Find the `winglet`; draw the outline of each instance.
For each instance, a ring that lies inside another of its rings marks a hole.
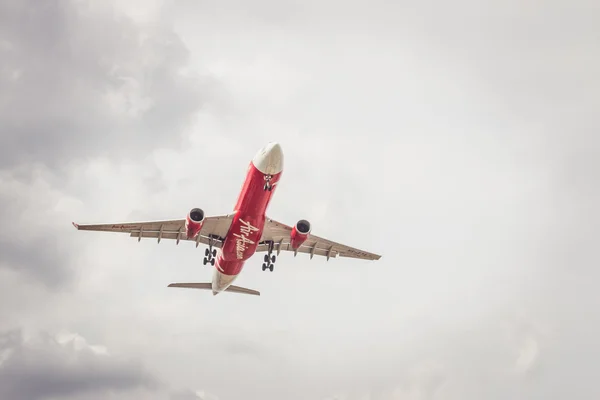
[[[77,223],[73,222],[72,221],[72,225],[78,230],[79,230],[79,225]]]

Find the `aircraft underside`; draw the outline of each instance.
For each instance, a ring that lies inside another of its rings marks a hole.
[[[311,233],[312,227],[309,221],[302,219],[291,227],[266,216],[266,212],[277,187],[283,171],[283,155],[280,145],[276,143],[270,143],[259,150],[249,165],[245,180],[232,213],[207,217],[202,209],[194,208],[188,213],[185,219],[101,224],[72,224],[79,230],[129,233],[139,241],[143,238],[156,238],[159,244],[162,239],[174,240],[177,245],[181,242],[195,242],[196,248],[201,243],[208,246],[204,252],[203,265],[210,264],[214,269],[212,283],[173,283],[168,287],[175,287],[211,290],[214,295],[224,291],[243,294],[260,295],[258,291],[232,285],[243,269],[247,261],[256,253],[265,253],[262,258],[262,270],[272,272],[276,261],[281,251],[309,254],[311,259],[316,255],[329,258],[346,257],[367,260],[378,260],[381,256],[316,236]]]

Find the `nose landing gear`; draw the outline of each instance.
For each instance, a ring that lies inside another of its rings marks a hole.
[[[265,191],[272,191],[272,185],[271,183],[272,175],[265,175],[264,177],[265,183],[263,189]]]

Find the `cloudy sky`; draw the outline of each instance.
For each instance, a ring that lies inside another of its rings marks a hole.
[[[600,219],[600,124],[596,113],[600,106],[600,10],[595,1],[395,1],[169,1],[1,0],[0,5],[0,388],[1,399],[275,399],[332,400],[597,399],[600,316],[598,230]],[[285,153],[285,173],[268,215],[289,224],[307,217],[318,235],[384,255],[379,262],[280,256],[274,273],[261,272],[259,257],[248,263],[237,283],[263,292],[260,298],[166,288],[173,281],[209,281],[213,271],[202,265],[203,248],[169,242],[137,241],[123,235],[74,231],[70,222],[113,222],[184,217],[191,207],[202,207],[208,215],[228,213],[232,209],[250,159],[259,148],[272,139],[281,143]]]

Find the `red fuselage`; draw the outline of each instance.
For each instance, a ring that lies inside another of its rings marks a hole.
[[[231,285],[243,268],[245,261],[254,254],[259,243],[264,229],[267,208],[275,191],[283,170],[283,155],[280,146],[276,143],[270,143],[264,148],[260,150],[249,165],[245,180],[234,208],[234,216],[229,230],[226,236],[222,247],[217,255],[212,284],[213,292],[221,292]],[[271,186],[272,190],[266,190],[264,185],[268,182]]]

